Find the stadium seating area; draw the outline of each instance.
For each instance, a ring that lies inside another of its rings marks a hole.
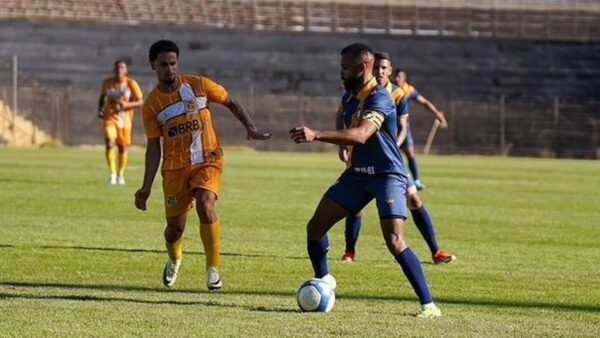
[[[211,75],[235,91],[247,91],[250,85],[257,92],[300,94],[327,96],[336,95],[338,50],[346,44],[355,41],[365,41],[379,50],[386,50],[394,56],[396,65],[407,69],[417,87],[432,96],[451,98],[482,98],[503,95],[518,97],[568,97],[576,99],[588,99],[597,97],[600,84],[600,42],[590,42],[421,36],[357,35],[351,36],[328,33],[263,32],[160,26],[127,26],[99,24],[19,21],[0,21],[0,59],[9,60],[13,53],[18,54],[21,71],[34,75],[42,82],[81,88],[96,88],[101,78],[109,74],[113,60],[122,56],[132,61],[130,71],[139,78],[142,85],[148,87],[153,83],[153,77],[147,66],[147,48],[155,40],[166,37],[176,40],[182,49],[182,69]]]
[[[501,10],[492,11],[498,20],[484,25],[474,24],[486,9],[471,8],[453,16],[451,7],[445,8],[443,21],[438,10],[409,6],[385,19],[383,26],[376,26],[376,21],[365,6],[342,6],[333,1],[204,1],[204,6],[196,6],[193,1],[175,0],[170,8],[164,1],[135,0],[130,1],[10,0],[0,3],[0,60],[9,61],[13,54],[18,54],[20,72],[38,79],[41,83],[68,91],[70,112],[78,121],[70,123],[71,142],[76,144],[95,142],[99,136],[85,132],[98,127],[93,112],[101,79],[110,75],[113,61],[118,57],[130,60],[130,72],[140,83],[146,93],[156,81],[147,64],[147,47],[157,39],[168,38],[177,41],[182,50],[181,69],[188,72],[203,73],[224,84],[231,92],[265,116],[264,122],[275,128],[279,115],[293,116],[293,120],[320,119],[319,125],[330,126],[330,118],[322,114],[331,110],[332,98],[339,96],[338,50],[354,41],[367,42],[376,49],[390,52],[397,65],[409,71],[411,82],[425,95],[439,102],[462,102],[473,101],[497,103],[501,95],[523,115],[534,107],[543,122],[549,112],[552,120],[552,102],[556,96],[563,102],[600,101],[600,35],[594,28],[599,22],[586,19],[597,14],[595,10],[575,12],[558,8],[547,17],[556,20],[559,13],[579,16],[569,25],[572,34],[579,29],[580,35],[562,34],[563,39],[550,39],[540,32],[539,39],[531,39],[536,21],[527,19],[517,32],[512,27],[528,11],[502,10],[515,12],[513,16],[498,16]],[[479,142],[448,134],[439,141],[449,142],[448,152]],[[413,121],[423,133],[417,135],[419,142],[423,141],[431,122],[426,113],[422,121]],[[577,110],[578,125],[596,128],[584,110]],[[466,16],[470,18],[469,30],[447,30]],[[459,114],[484,113],[470,105],[471,109],[456,108],[458,118],[470,118]],[[483,124],[497,121],[497,105],[485,117]],[[486,147],[497,149],[498,135],[489,134]],[[561,37],[555,29],[560,22],[566,28],[566,19],[544,29]],[[426,20],[446,25],[442,28],[425,25]],[[506,126],[518,135],[518,121]],[[385,7],[375,0],[372,5],[381,12]],[[573,22],[581,23],[587,20],[592,23],[574,28]],[[353,15],[360,15],[361,20],[347,21]],[[290,19],[279,17],[284,8]],[[536,101],[544,102],[543,109],[536,105]],[[468,129],[477,128],[477,124],[468,124]],[[592,41],[579,41],[592,35]],[[550,123],[549,130],[557,130],[556,126]],[[516,150],[519,142],[510,141]],[[524,100],[526,108],[516,105]],[[585,149],[594,149],[596,145],[590,144]],[[298,5],[311,3],[300,10]],[[0,80],[9,84],[10,78]],[[585,142],[597,142],[588,138]]]
[[[206,0],[202,1],[184,0],[90,0],[86,1],[68,0],[5,0],[0,3],[0,18],[44,20],[61,20],[137,24],[159,24],[208,26],[222,28],[287,31],[374,32],[424,34],[436,34],[458,36],[534,37],[584,39],[595,38],[600,32],[600,4],[595,0],[557,1],[524,0],[516,1],[504,1],[482,0],[477,1],[453,0],[435,0],[424,2],[405,0],[373,0],[368,2],[352,0]]]

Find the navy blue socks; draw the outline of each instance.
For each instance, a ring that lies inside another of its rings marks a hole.
[[[433,255],[439,248],[435,236],[433,224],[427,211],[423,204],[419,209],[410,210],[414,221],[418,229],[422,235],[426,242]]]
[[[399,264],[418,297],[421,304],[427,304],[433,301],[425,279],[425,277],[420,262],[414,253],[408,247],[403,251],[394,257]]]
[[[353,215],[346,217],[345,222],[345,232],[346,252],[355,253],[355,247],[358,237],[361,225],[361,217]]]
[[[308,253],[316,278],[321,278],[329,273],[327,263],[327,253],[329,248],[329,244],[327,234],[317,240],[307,240],[307,249]]]

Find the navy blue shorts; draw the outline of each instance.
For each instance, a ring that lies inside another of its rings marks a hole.
[[[348,210],[351,214],[355,214],[362,210],[372,199],[375,199],[380,218],[399,218],[406,219],[407,211],[405,194],[407,187],[407,177],[400,174],[383,174],[367,176],[355,174],[351,170],[346,170],[330,188],[326,192],[324,196],[335,202],[344,208]]]

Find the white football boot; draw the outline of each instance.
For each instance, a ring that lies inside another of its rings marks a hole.
[[[109,176],[108,180],[108,184],[111,185],[116,185],[117,183],[117,175],[115,173],[111,173]]]
[[[180,265],[181,261],[172,261],[171,259],[167,259],[163,272],[162,281],[164,286],[168,288],[170,288],[174,286],[176,279],[177,281],[178,272]]]
[[[206,284],[208,289],[211,290],[216,290],[222,288],[223,283],[222,280],[221,276],[217,269],[214,267],[209,267],[206,271]]]
[[[335,289],[337,285],[336,279],[330,274],[324,275],[321,279],[331,285],[332,289],[336,290]]]

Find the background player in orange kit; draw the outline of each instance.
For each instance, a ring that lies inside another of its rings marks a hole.
[[[102,83],[100,93],[98,116],[103,120],[103,126],[106,149],[106,157],[109,169],[109,176],[108,183],[112,185],[118,184],[123,186],[125,183],[124,173],[127,161],[127,148],[131,142],[131,134],[133,115],[133,109],[143,105],[143,95],[139,85],[135,80],[128,76],[127,69],[127,64],[125,60],[120,59],[114,62],[114,76],[105,79]],[[115,147],[118,147],[118,168],[115,157]]]

